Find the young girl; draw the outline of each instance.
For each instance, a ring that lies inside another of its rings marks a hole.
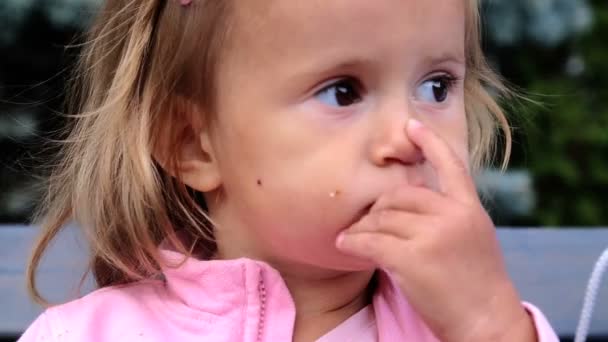
[[[53,175],[41,217],[44,232],[34,252],[29,273],[31,290],[37,299],[34,274],[45,248],[67,221],[75,220],[89,236],[92,250],[91,268],[100,289],[75,301],[47,309],[22,336],[24,341],[558,341],[550,326],[538,309],[521,301],[503,265],[493,225],[479,201],[471,175],[490,160],[498,127],[503,131],[509,153],[509,129],[505,116],[486,89],[505,90],[486,64],[480,49],[476,0],[288,0],[242,1],[226,0],[109,0],[101,11],[78,70],[80,81],[73,92],[78,104],[75,121]]]

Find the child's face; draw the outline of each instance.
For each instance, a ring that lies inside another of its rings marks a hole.
[[[363,264],[341,254],[334,246],[336,236],[360,217],[379,196],[401,184],[414,184],[436,188],[439,181],[406,134],[405,127],[409,118],[416,118],[437,132],[463,160],[468,160],[467,136],[463,84],[465,73],[465,5],[463,0],[324,0],[237,1],[235,25],[228,50],[219,71],[217,120],[213,128],[212,145],[224,193],[218,206],[209,192],[210,213],[218,225],[218,242],[222,253],[244,255],[292,265],[303,264],[344,270],[361,268]]]

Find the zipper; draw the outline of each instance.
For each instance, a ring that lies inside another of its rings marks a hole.
[[[262,342],[262,335],[264,330],[266,302],[266,288],[264,283],[262,270],[260,270],[258,289],[260,302],[259,323],[258,322],[257,341]]]

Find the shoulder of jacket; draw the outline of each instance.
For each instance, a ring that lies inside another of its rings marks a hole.
[[[62,304],[55,305],[50,307],[44,312],[49,322],[59,333],[67,327],[85,323],[96,319],[112,312],[128,312],[135,307],[140,307],[149,301],[150,298],[158,298],[163,287],[164,283],[160,280],[145,280],[123,285],[114,286],[98,289],[79,298]]]

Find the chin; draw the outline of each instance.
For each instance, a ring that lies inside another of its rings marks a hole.
[[[341,271],[352,272],[374,271],[377,267],[374,263],[368,261],[362,260],[361,261],[357,261],[353,262],[345,263],[341,266],[339,270]]]
[[[329,269],[340,271],[354,272],[361,271],[370,271],[375,269],[378,267],[374,263],[366,259],[361,258],[344,254],[339,251],[335,249],[329,254],[332,254],[320,262],[320,266]]]

